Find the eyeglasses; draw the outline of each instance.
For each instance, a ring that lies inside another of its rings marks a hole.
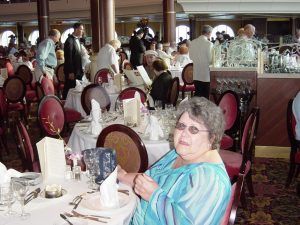
[[[175,128],[181,131],[185,130],[186,127],[188,127],[188,131],[192,134],[198,134],[200,132],[210,132],[207,130],[199,130],[197,127],[193,126],[188,126],[183,123],[179,122],[177,122],[175,126]]]

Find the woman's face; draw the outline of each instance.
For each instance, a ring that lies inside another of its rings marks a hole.
[[[189,163],[194,163],[199,162],[199,158],[201,160],[202,154],[210,150],[211,144],[209,138],[209,133],[207,129],[203,123],[199,123],[195,121],[190,118],[187,112],[184,112],[181,117],[177,123],[174,134],[174,143],[176,151],[181,157],[184,160]]]

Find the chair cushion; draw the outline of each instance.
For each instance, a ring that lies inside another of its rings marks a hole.
[[[233,138],[228,135],[224,134],[221,141],[220,149],[229,149],[233,147],[234,142]]]
[[[219,153],[225,165],[226,169],[227,172],[231,180],[234,176],[238,176],[240,169],[240,167],[242,163],[243,157],[241,153],[229,151],[227,150],[220,150]]]
[[[73,109],[69,108],[64,108],[65,112],[66,120],[67,123],[74,122],[76,122],[82,119],[82,118],[81,114],[77,111]]]
[[[195,91],[195,86],[193,85],[189,85],[183,86],[185,85],[180,85],[179,90],[182,91]]]

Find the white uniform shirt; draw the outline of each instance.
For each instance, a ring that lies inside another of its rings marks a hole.
[[[202,35],[201,36],[191,42],[191,44],[189,48],[189,52],[190,58],[193,62],[193,79],[196,80],[204,82],[210,82],[210,71],[209,67],[211,63],[212,59],[212,51],[213,43],[208,40],[206,36]]]
[[[292,107],[293,114],[296,120],[296,124],[295,131],[296,135],[295,136],[296,140],[299,140],[300,142],[300,90],[294,99]]]
[[[119,73],[119,65],[118,60],[119,58],[115,50],[110,44],[107,44],[101,48],[98,54],[97,59],[97,71],[104,68],[108,68],[112,66],[110,65],[115,65],[116,70],[118,70],[115,72]]]

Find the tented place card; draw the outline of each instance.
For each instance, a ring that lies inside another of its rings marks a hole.
[[[144,67],[145,66],[137,66],[137,71],[138,69],[139,73],[141,76],[144,82],[147,86],[151,86],[152,82]]]
[[[64,179],[66,163],[64,149],[64,145],[63,140],[51,138],[49,137],[45,137],[40,141],[36,144],[37,146],[38,153],[43,179],[48,181],[51,180],[62,180]]]
[[[1,68],[0,71],[1,76],[3,79],[7,79],[8,77],[7,68]]]
[[[120,92],[122,89],[122,74],[116,74],[114,75],[114,79],[113,81],[115,86],[117,90],[115,91]]]
[[[127,99],[123,100],[123,104],[124,118],[125,125],[132,126],[138,126],[140,123],[141,114],[140,111],[140,100],[136,98],[129,98],[131,99]]]

